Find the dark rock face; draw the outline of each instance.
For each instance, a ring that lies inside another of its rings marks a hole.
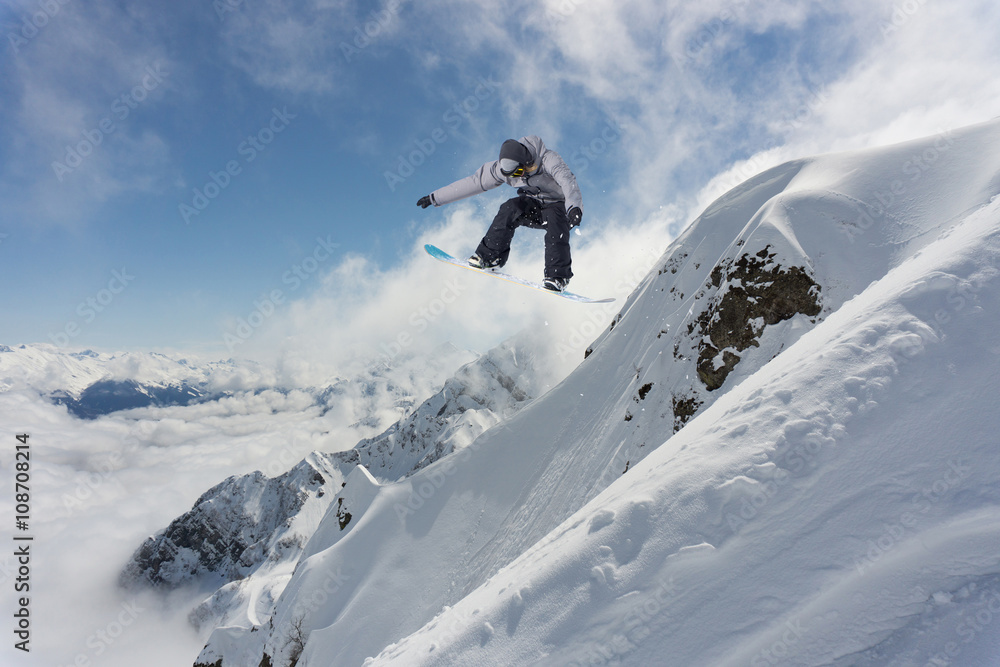
[[[673,429],[675,433],[681,429],[697,412],[703,403],[693,396],[685,397],[676,397],[675,395],[672,399],[672,409],[674,417]]]
[[[722,289],[703,312],[690,326],[689,333],[703,336],[697,363],[698,376],[709,392],[719,388],[741,359],[737,353],[756,346],[765,327],[789,319],[799,313],[812,317],[820,315],[819,286],[802,267],[782,268],[771,261],[774,257],[768,246],[754,255],[744,254],[736,262],[726,261],[715,267],[711,274],[711,286]]]
[[[643,432],[634,451],[626,456],[634,465],[647,441],[663,441],[674,435],[724,391],[719,391],[741,362],[749,373],[765,363],[800,335],[799,326],[777,338],[768,337],[767,329],[802,314],[814,325],[822,316],[821,286],[815,278],[811,261],[794,240],[775,236],[772,228],[767,239],[755,243],[739,237],[722,250],[700,251],[703,241],[680,243],[659,261],[659,268],[640,284],[601,337],[588,347],[585,359],[614,335],[654,335],[656,358],[648,354],[630,361],[634,374],[627,383],[634,405],[624,405],[624,422]],[[636,306],[641,298],[651,305],[646,310]],[[640,325],[661,315],[650,329]],[[767,354],[753,353],[754,348],[769,350]],[[630,329],[627,334],[616,334],[623,327]]]
[[[336,515],[338,519],[339,526],[342,531],[345,529],[352,519],[352,514],[343,508],[343,498],[337,498],[337,511]]]
[[[201,496],[190,511],[175,520],[161,533],[144,541],[120,575],[122,585],[131,585],[141,582],[155,586],[175,586],[204,575],[213,575],[226,582],[241,579],[258,564],[267,551],[279,545],[269,544],[271,537],[295,515],[309,498],[327,494],[330,480],[319,467],[317,459],[310,457],[279,477],[269,478],[259,471],[240,477],[230,477]]]

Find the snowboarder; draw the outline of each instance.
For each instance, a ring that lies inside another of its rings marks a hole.
[[[502,144],[498,160],[486,163],[473,174],[420,198],[417,204],[422,208],[443,205],[487,191],[505,183],[517,189],[518,196],[502,204],[489,229],[468,262],[471,266],[481,269],[505,266],[510,252],[510,245],[517,227],[522,226],[545,230],[545,265],[543,285],[552,291],[563,291],[572,276],[569,238],[572,227],[579,225],[583,215],[581,194],[574,175],[557,152],[546,148],[540,137],[531,135],[518,140],[510,139]]]

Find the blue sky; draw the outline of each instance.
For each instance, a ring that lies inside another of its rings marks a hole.
[[[71,347],[195,350],[228,357],[225,336],[259,309],[269,333],[256,348],[334,346],[352,328],[371,345],[406,326],[370,316],[371,309],[408,316],[413,300],[432,299],[448,278],[417,251],[428,234],[457,254],[471,250],[507,192],[486,194],[460,206],[420,211],[416,199],[493,159],[503,139],[537,133],[564,156],[579,178],[585,202],[584,221],[576,279],[578,289],[609,287],[645,245],[661,246],[724,185],[729,187],[782,159],[907,139],[997,116],[1000,12],[992,1],[850,1],[838,3],[736,0],[689,3],[658,0],[459,1],[245,0],[154,2],[15,1],[0,10],[0,264],[3,286],[0,344],[50,342]],[[491,320],[494,338],[524,325],[519,310],[548,313],[553,305],[475,285],[450,321]],[[523,231],[518,241],[533,249],[542,241]],[[281,303],[265,303],[278,289]]]

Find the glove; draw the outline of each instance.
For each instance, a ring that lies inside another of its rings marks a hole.
[[[418,200],[417,205],[424,209],[428,208],[429,206],[434,205],[429,195],[423,197]]]
[[[579,225],[582,219],[583,212],[579,207],[573,206],[575,207],[571,207],[567,213],[567,217],[570,224],[571,228],[575,227]]]

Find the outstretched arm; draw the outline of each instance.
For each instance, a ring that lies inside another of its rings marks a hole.
[[[424,208],[428,205],[440,206],[446,204],[478,194],[497,187],[503,183],[505,179],[499,174],[499,161],[493,161],[483,165],[474,174],[438,189],[417,203]]]

